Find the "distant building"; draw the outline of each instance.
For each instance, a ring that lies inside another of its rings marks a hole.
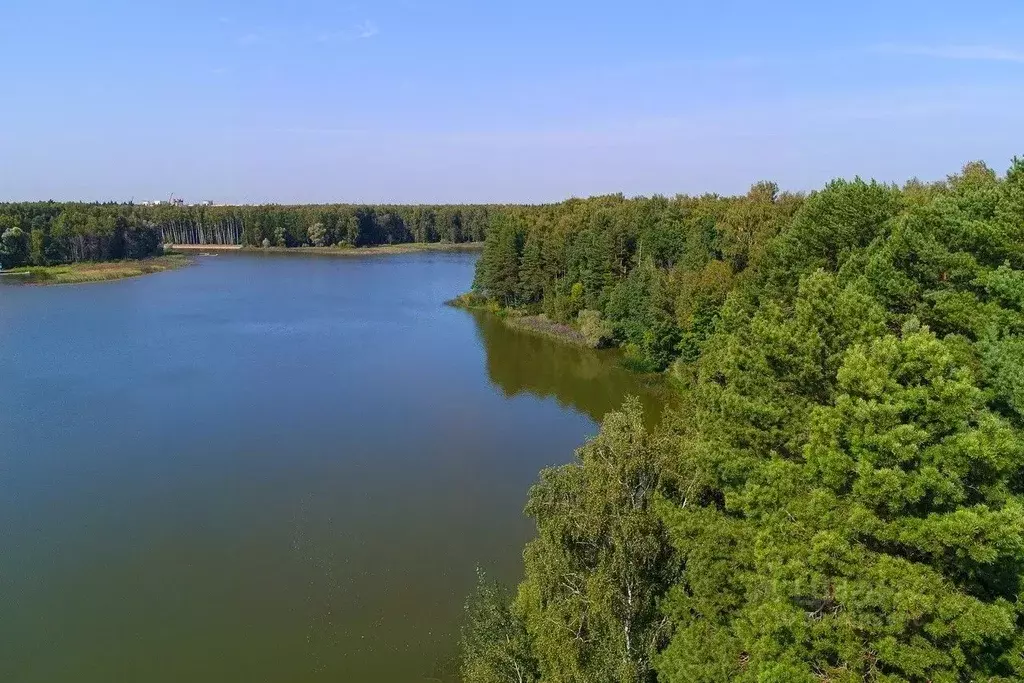
[[[215,205],[213,200],[205,200],[200,202],[186,203],[184,198],[173,197],[168,200],[148,200],[140,202],[139,205],[147,207],[152,206],[158,206],[166,204],[177,207],[183,207],[187,206],[191,207],[198,206],[213,206]]]

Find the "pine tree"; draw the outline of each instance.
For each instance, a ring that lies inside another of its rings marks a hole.
[[[520,286],[519,269],[520,254],[522,247],[522,231],[515,221],[503,218],[491,227],[474,281],[474,289],[506,306],[515,306],[519,299],[518,295]]]
[[[519,272],[519,284],[518,293],[519,301],[523,304],[529,305],[539,303],[542,297],[546,284],[544,276],[544,264],[541,241],[542,237],[537,230],[532,230],[526,235]]]

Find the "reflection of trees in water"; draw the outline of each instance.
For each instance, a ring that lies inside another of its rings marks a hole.
[[[488,378],[509,398],[526,392],[542,398],[553,397],[562,405],[576,409],[597,422],[608,412],[619,408],[627,395],[639,395],[650,418],[658,416],[660,403],[641,378],[618,366],[614,353],[577,347],[536,334],[511,328],[489,313],[474,312],[478,333],[486,351]]]

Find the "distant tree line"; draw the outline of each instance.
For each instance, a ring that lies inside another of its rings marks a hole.
[[[142,213],[159,227],[166,242],[178,244],[238,244],[249,246],[297,247],[302,246],[346,246],[355,247],[418,242],[439,242],[460,243],[484,240],[492,216],[503,211],[505,207],[480,205],[317,205],[286,206],[276,205],[179,207],[169,206],[142,207]]]
[[[0,264],[7,267],[140,258],[158,254],[163,243],[198,245],[207,244],[290,247],[307,246],[346,246],[355,247],[416,242],[441,242],[460,243],[484,240],[491,221],[509,207],[479,205],[397,206],[322,205],[294,206],[263,205],[257,206],[140,206],[129,204],[91,204],[39,202],[0,204]]]
[[[467,608],[462,671],[467,683],[720,683],[1024,681],[1024,185],[1024,160],[1016,160],[1003,178],[979,162],[942,182],[895,185],[840,179],[807,196],[780,194],[771,183],[759,183],[745,197],[597,198],[506,216],[493,227],[477,271],[476,289],[504,306],[539,310],[570,323],[585,309],[604,315],[614,340],[647,369],[673,367],[682,405],[653,430],[646,426],[636,401],[605,417],[599,435],[580,449],[570,465],[543,470],[525,506],[538,528],[524,552],[525,578],[515,591],[482,580]]]

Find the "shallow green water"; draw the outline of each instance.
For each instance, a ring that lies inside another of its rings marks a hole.
[[[595,427],[595,420],[629,393],[643,393],[653,412],[657,400],[605,355],[574,349],[441,304],[470,286],[474,254],[414,254],[348,259],[223,255],[182,270],[115,283],[47,288],[0,283],[0,681],[68,681],[411,681],[451,679],[461,607],[479,563],[503,580],[514,581],[521,571],[520,552],[533,527],[520,511],[540,467],[564,462]]]

